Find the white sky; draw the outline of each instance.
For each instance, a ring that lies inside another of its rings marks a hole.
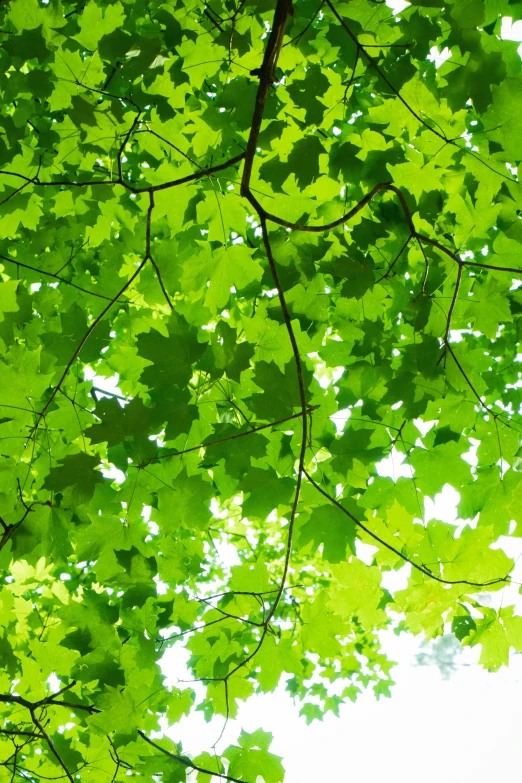
[[[237,740],[241,727],[250,732],[260,727],[275,734],[271,750],[282,757],[286,773],[285,783],[327,783],[334,780],[344,783],[424,783],[487,783],[519,780],[522,763],[522,744],[519,737],[522,724],[522,656],[513,656],[510,667],[491,675],[476,665],[476,651],[467,650],[456,659],[461,665],[449,680],[443,680],[436,666],[416,666],[414,656],[418,649],[416,641],[404,635],[387,638],[386,645],[392,657],[400,663],[395,670],[396,685],[391,699],[382,698],[377,702],[371,693],[364,694],[356,703],[342,706],[340,719],[330,714],[324,720],[307,726],[289,697],[282,689],[261,697],[253,697],[240,710],[237,721],[230,721],[217,748],[218,752]],[[222,728],[222,720],[206,724],[200,712],[182,720],[168,732],[174,740],[183,742],[184,751],[192,755],[211,748]],[[166,654],[163,668],[173,685],[184,676],[181,655],[176,660]]]
[[[382,635],[384,651],[398,663],[393,672],[392,698],[376,700],[371,691],[362,695],[355,704],[349,703],[341,707],[339,719],[330,713],[322,722],[314,721],[309,727],[283,686],[271,694],[252,697],[240,708],[237,719],[229,722],[216,748],[218,753],[237,741],[241,729],[251,732],[259,727],[274,734],[271,751],[282,757],[286,772],[285,783],[415,783],[487,783],[519,780],[522,763],[522,655],[512,654],[510,666],[496,673],[488,673],[477,664],[481,648],[464,648],[455,659],[457,669],[448,680],[443,679],[436,665],[418,666],[416,660],[422,639],[403,634],[398,638],[390,631]],[[192,756],[212,749],[223,728],[223,717],[206,724],[201,713],[193,713],[166,732]],[[456,509],[458,494],[447,484],[442,492],[426,505],[427,519],[435,518],[457,524]],[[173,648],[165,653],[162,666],[168,685],[185,688],[182,681],[192,678],[185,666],[187,656],[184,650]],[[517,603],[521,612],[518,587],[514,585],[490,596],[492,605]],[[516,559],[522,550],[522,539],[503,539],[501,543],[508,553]],[[388,574],[397,584],[388,584],[392,590],[406,585],[407,568],[402,574]],[[397,464],[391,461],[380,474],[397,476]],[[227,562],[232,554],[224,545],[221,555]],[[205,689],[199,684],[190,684],[200,697]],[[522,557],[513,576],[520,582]]]

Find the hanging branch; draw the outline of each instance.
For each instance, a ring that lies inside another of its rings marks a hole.
[[[437,582],[449,585],[465,585],[480,588],[502,583],[509,583],[510,579],[509,572],[507,575],[483,582],[476,582],[468,580],[447,580],[434,574],[426,565],[417,563],[392,545],[385,541],[371,530],[317,483],[305,469],[304,473],[306,477],[315,488],[319,492],[343,513],[351,519],[354,524],[365,532],[370,537],[378,543],[401,558],[404,562],[408,563],[415,569]]]
[[[293,13],[292,0],[277,0],[277,3],[271,30],[261,67],[259,71],[259,83],[245,156],[243,172],[241,183],[241,195],[248,198],[250,191],[250,182],[252,174],[253,161],[256,153],[257,143],[261,127],[265,106],[269,91],[275,80],[275,71],[281,48],[288,18]]]
[[[219,772],[206,769],[194,764],[191,760],[186,757],[175,754],[167,750],[149,738],[142,730],[138,730],[139,736],[146,742],[157,750],[187,767],[196,771],[212,776],[218,777],[225,780],[231,781],[231,783],[245,783],[245,781]]]

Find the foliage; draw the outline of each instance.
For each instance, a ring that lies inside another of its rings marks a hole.
[[[522,80],[516,44],[500,39],[501,18],[522,19],[522,4],[508,0],[414,0],[399,16],[377,0],[213,0],[205,2],[125,0],[14,0],[0,4],[2,116],[0,120],[1,406],[0,779],[180,782],[196,770],[197,780],[282,781],[283,768],[262,729],[197,756],[157,732],[197,709],[223,725],[253,693],[272,691],[282,679],[309,721],[369,689],[389,695],[392,663],[381,648],[379,632],[386,627],[434,638],[450,627],[463,645],[481,645],[481,663],[492,671],[507,663],[510,649],[522,651],[522,621],[508,600],[492,602],[489,592],[513,592],[513,562],[500,545],[504,536],[520,536],[522,521],[520,443],[521,192],[518,181]],[[158,664],[166,648],[186,647],[193,680],[168,689]],[[423,506],[447,485],[459,492],[458,526],[427,517]],[[403,465],[398,480],[383,474],[382,460]]]
[[[467,666],[471,664],[458,662],[463,650],[454,634],[446,634],[428,642],[424,641],[421,645],[421,650],[415,657],[416,666],[436,666],[442,679],[449,680],[454,673],[458,670],[460,666]]]

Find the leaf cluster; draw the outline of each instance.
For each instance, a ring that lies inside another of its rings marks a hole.
[[[391,694],[393,663],[381,647],[380,630],[391,629],[436,639],[450,630],[463,645],[481,645],[481,663],[492,671],[508,663],[510,650],[522,652],[522,618],[516,614],[517,588],[504,539],[522,535],[520,348],[522,249],[520,166],[521,62],[514,43],[500,39],[502,17],[522,18],[522,6],[509,0],[413,0],[399,16],[378,0],[212,0],[205,2],[126,0],[14,0],[0,4],[0,235],[0,779],[183,782],[188,779],[281,783],[282,760],[270,752],[271,735],[259,729],[221,751],[218,740],[242,701],[283,684],[309,723],[369,688],[378,696]],[[197,755],[174,741],[177,722],[197,709],[217,725],[215,746]],[[160,662],[171,647],[186,650],[191,680],[168,687]],[[430,519],[427,506],[445,488],[458,493],[457,524]]]

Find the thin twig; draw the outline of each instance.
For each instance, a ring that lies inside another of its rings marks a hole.
[[[276,426],[296,418],[300,418],[303,414],[300,412],[276,421],[258,426],[244,432],[207,442],[176,452],[172,452],[152,457],[139,465],[130,465],[128,467],[143,468],[150,464],[160,460],[172,457],[176,457],[205,448],[247,436],[253,433]],[[307,412],[315,410],[320,406],[310,406],[307,410]]]
[[[468,580],[448,580],[438,576],[431,571],[426,565],[417,563],[405,555],[399,550],[384,540],[372,531],[315,481],[305,469],[304,473],[312,485],[326,498],[336,507],[352,520],[356,526],[360,528],[365,532],[373,539],[408,563],[414,568],[437,582],[450,585],[455,585],[462,584],[480,588],[496,584],[509,582],[509,575],[484,582],[475,582]]]
[[[215,776],[230,781],[233,783],[245,783],[245,781],[225,774],[203,768],[195,764],[189,759],[186,757],[175,754],[167,750],[149,738],[142,730],[138,729],[138,734],[150,745],[164,754],[177,761],[187,767],[210,776]]]

